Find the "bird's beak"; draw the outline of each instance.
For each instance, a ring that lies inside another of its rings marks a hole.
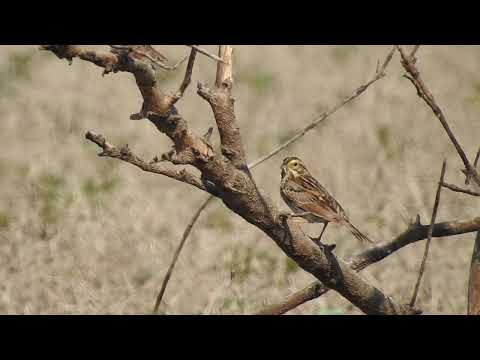
[[[283,178],[286,174],[287,171],[285,165],[282,165],[281,168],[281,177]]]

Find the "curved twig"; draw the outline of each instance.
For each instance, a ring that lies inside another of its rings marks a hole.
[[[157,297],[153,312],[155,314],[157,313],[167,287],[169,281],[176,263],[179,257],[181,251],[194,225],[201,213],[206,207],[213,198],[212,195],[205,200],[195,213],[186,228],[182,236],[180,243],[175,252],[169,267],[162,283],[161,288]]]
[[[432,94],[423,81],[415,64],[416,62],[415,57],[407,56],[401,46],[396,46],[402,58],[401,64],[410,76],[406,75],[406,77],[410,80],[417,90],[417,95],[424,100],[431,109],[440,122],[464,164],[467,176],[473,178],[476,183],[480,186],[480,177],[474,167],[468,160],[467,156],[454,135],[441,109],[435,100]]]

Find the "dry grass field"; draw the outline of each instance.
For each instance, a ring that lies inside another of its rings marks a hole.
[[[150,314],[163,277],[188,219],[207,195],[188,185],[157,175],[144,173],[131,165],[116,160],[96,157],[100,149],[83,138],[87,130],[99,132],[117,146],[126,143],[138,154],[149,159],[168,150],[171,142],[147,121],[130,121],[129,115],[139,111],[142,100],[131,75],[123,73],[101,76],[102,69],[75,59],[72,66],[33,46],[0,46],[0,314]],[[447,182],[463,184],[462,164],[441,126],[404,75],[396,52],[385,77],[301,140],[252,171],[261,190],[283,209],[287,209],[279,194],[280,164],[284,156],[299,156],[345,208],[355,224],[376,239],[390,239],[404,230],[417,213],[428,224],[443,157],[448,159]],[[236,109],[249,161],[272,149],[374,75],[377,60],[385,58],[390,46],[236,46],[234,66]],[[202,215],[182,253],[166,293],[162,314],[249,314],[309,284],[314,278],[296,267],[270,239],[215,200]],[[480,145],[480,48],[471,46],[422,46],[418,54],[418,65],[466,153],[472,158]],[[418,303],[427,314],[466,314],[467,281],[474,234],[434,239]],[[424,241],[407,247],[362,272],[364,277],[400,302],[410,300],[424,248]],[[214,82],[215,62],[199,55],[191,86],[176,106],[199,134],[215,123],[208,104],[195,93],[196,81]],[[474,198],[444,190],[437,221],[464,219],[479,215],[480,203]],[[335,293],[331,292],[294,310],[290,314],[360,314],[359,310]],[[341,228],[330,226],[324,236],[325,241],[337,244],[336,254],[345,258],[364,248]],[[189,52],[185,46],[156,46],[173,62]],[[177,72],[165,74],[163,81],[173,91],[182,79],[184,66]],[[316,234],[321,225],[308,228]],[[203,46],[214,52],[215,46]]]

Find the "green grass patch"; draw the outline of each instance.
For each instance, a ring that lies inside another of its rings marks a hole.
[[[0,230],[8,229],[11,224],[13,221],[13,216],[12,216],[5,212],[4,211],[0,211]]]
[[[234,228],[230,213],[228,213],[224,208],[218,207],[212,211],[211,211],[206,222],[205,227],[210,228],[224,232],[231,232]]]
[[[288,257],[286,257],[285,260],[285,274],[288,275],[298,272],[300,269],[300,268],[295,261]]]
[[[16,84],[20,81],[31,81],[32,77],[35,50],[33,49],[27,49],[29,50],[16,51],[9,54],[7,61],[0,69],[0,94],[3,96],[12,96],[16,94]]]
[[[61,211],[66,202],[65,201],[64,193],[66,182],[63,177],[55,174],[45,173],[40,176],[35,184],[42,204],[40,211],[40,216],[45,224],[53,224],[57,222]]]
[[[276,76],[271,72],[264,70],[251,70],[251,68],[244,70],[240,71],[236,77],[238,82],[246,84],[250,89],[254,91],[258,94],[263,94],[274,88],[277,82]]]
[[[82,184],[82,192],[88,197],[92,199],[97,198],[101,195],[112,192],[116,188],[119,183],[119,178],[115,177],[104,179],[98,179],[90,177]]]

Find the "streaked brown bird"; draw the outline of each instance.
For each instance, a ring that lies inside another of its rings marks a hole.
[[[329,222],[339,224],[347,227],[350,232],[359,240],[373,243],[375,242],[365,235],[360,231],[351,223],[340,204],[328,192],[310,173],[303,162],[298,157],[288,157],[284,159],[281,168],[281,181],[280,192],[283,199],[295,214],[299,214],[307,221],[313,223],[323,223],[324,226],[320,235],[314,242],[319,242]]]

